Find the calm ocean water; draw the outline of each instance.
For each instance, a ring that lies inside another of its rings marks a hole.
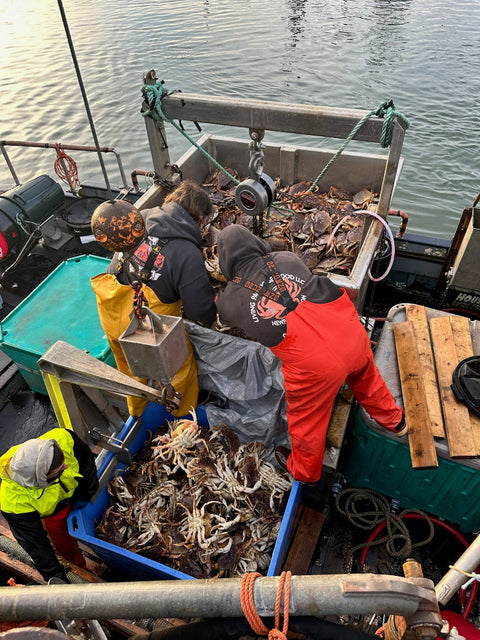
[[[478,153],[480,133],[480,1],[476,0],[247,0],[242,3],[220,0],[63,0],[100,145],[113,146],[120,152],[128,176],[133,169],[152,169],[143,119],[140,114],[142,73],[154,67],[168,89],[371,110],[390,97],[411,123],[404,144],[405,165],[391,206],[409,212],[408,231],[448,238],[453,233],[464,206],[471,206],[480,188]],[[0,139],[93,144],[92,137],[56,0],[0,0]],[[10,151],[21,181],[42,173],[53,174],[54,150]],[[97,156],[74,153],[81,178],[102,178]],[[190,144],[170,126],[167,131],[172,161],[176,161]],[[248,139],[248,132],[205,126],[203,131],[229,133]],[[0,156],[0,185],[11,182],[7,167]],[[112,184],[120,183],[115,161],[107,164]],[[305,144],[307,140],[289,135],[286,142]],[[337,149],[342,142],[335,139],[329,148]],[[279,138],[267,133],[266,141]]]

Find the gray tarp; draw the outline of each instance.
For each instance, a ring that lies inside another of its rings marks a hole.
[[[242,441],[260,440],[270,449],[281,444],[290,447],[286,417],[286,406],[280,362],[268,348],[256,342],[228,335],[205,328],[190,322],[184,322],[195,352],[199,378],[199,388],[211,392],[225,400],[225,408],[213,403],[206,403],[207,417],[211,426],[224,422],[233,427]]]

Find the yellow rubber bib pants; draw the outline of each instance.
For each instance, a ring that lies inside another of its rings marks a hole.
[[[133,377],[131,373],[119,342],[119,338],[127,328],[130,322],[129,316],[133,309],[134,291],[131,286],[121,284],[113,274],[101,274],[91,278],[91,286],[96,295],[99,318],[115,358],[118,370]],[[175,376],[171,383],[177,392],[181,393],[181,403],[179,409],[173,412],[176,417],[188,414],[191,408],[197,406],[198,390],[197,368],[191,344],[187,335],[187,340],[189,356]],[[160,301],[152,289],[148,285],[142,284],[142,290],[152,311],[160,315],[181,316],[181,300],[170,304],[165,304]],[[128,396],[127,399],[129,411],[132,416],[137,416],[141,415],[147,403],[144,399]]]

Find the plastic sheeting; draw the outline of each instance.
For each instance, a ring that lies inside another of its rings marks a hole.
[[[225,423],[233,428],[242,441],[260,440],[271,450],[280,445],[290,447],[286,417],[286,406],[280,362],[268,348],[256,342],[231,336],[205,328],[190,322],[184,322],[196,354],[200,389],[212,392],[220,401],[206,402],[205,407],[209,424],[213,426]],[[48,397],[41,394],[35,394],[25,388],[17,393],[0,412],[0,421],[3,427],[0,436],[0,455],[10,447],[31,438],[35,438],[58,425]]]
[[[207,402],[205,406],[209,425],[215,426],[223,422],[233,427],[242,441],[261,440],[270,450],[279,445],[290,446],[286,416],[286,403],[280,362],[268,348],[256,342],[228,335],[205,328],[190,322],[184,322],[195,352],[199,378],[200,389],[208,391],[218,396],[219,402]]]

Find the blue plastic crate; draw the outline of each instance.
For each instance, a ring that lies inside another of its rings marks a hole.
[[[90,278],[105,271],[110,261],[106,258],[85,255],[65,260],[26,298],[0,323],[0,349],[13,360],[32,391],[43,393],[47,393],[37,362],[40,357],[58,340],[64,341],[86,352],[111,366],[115,366],[115,360],[99,320],[95,295],[90,284]]]
[[[69,531],[72,536],[92,549],[110,567],[129,579],[138,580],[193,579],[193,577],[155,561],[136,554],[98,538],[96,532],[96,527],[101,521],[109,504],[109,495],[106,485],[95,501],[82,508],[72,511],[68,520]],[[301,494],[301,484],[294,481],[282,520],[278,537],[273,552],[267,575],[271,576],[279,574],[286,556],[289,540]],[[142,425],[129,447],[129,451],[132,457],[141,449],[150,436],[166,419],[173,420],[173,416],[161,405],[149,403],[144,411]],[[204,407],[200,406],[196,410],[198,422],[205,427],[209,426]],[[118,437],[122,441],[136,422],[130,417]],[[112,459],[113,454],[107,454],[99,471],[99,475]],[[123,472],[126,466],[120,463],[113,473]]]

